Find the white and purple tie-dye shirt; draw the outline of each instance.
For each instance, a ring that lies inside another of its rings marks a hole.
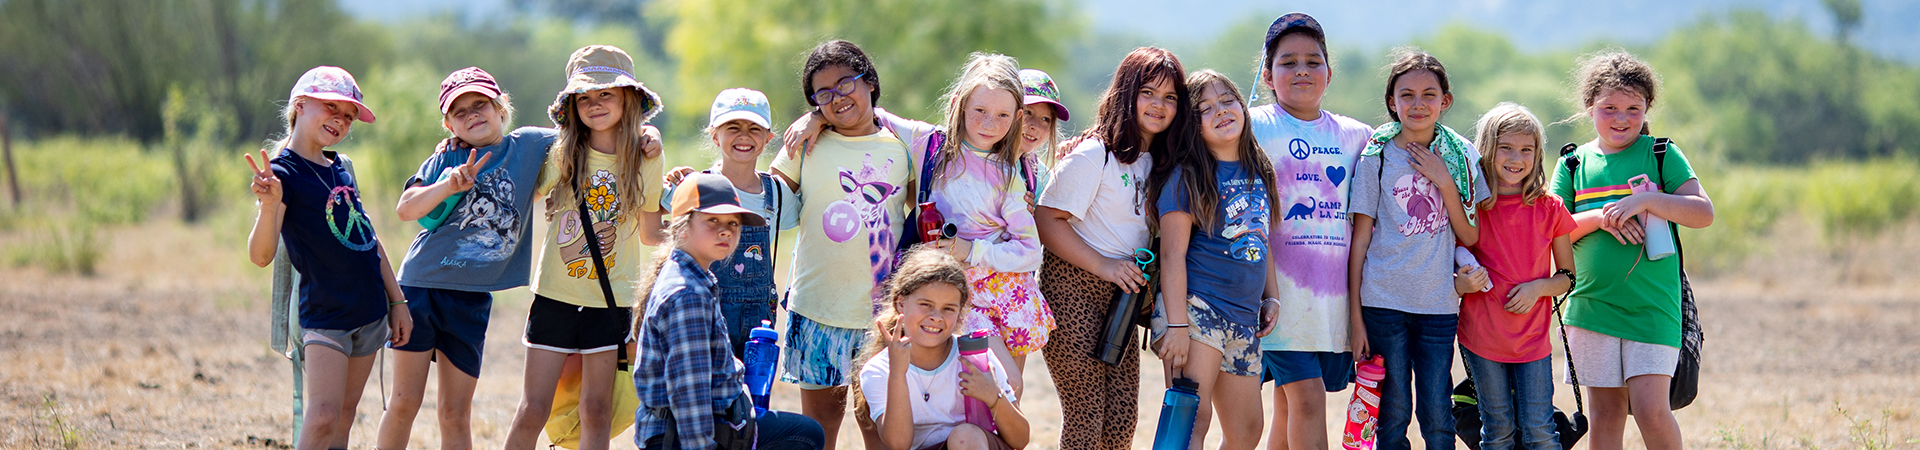
[[[1277,105],[1264,105],[1250,110],[1250,125],[1256,140],[1275,166],[1275,187],[1273,194],[1281,211],[1275,211],[1270,233],[1271,260],[1278,266],[1281,310],[1275,331],[1262,339],[1262,350],[1335,352],[1348,351],[1347,273],[1351,228],[1346,211],[1354,168],[1372,130],[1369,126],[1354,119],[1323,111],[1317,120],[1304,121],[1290,115]]]
[[[998,272],[1011,273],[1032,272],[1039,269],[1043,254],[1034,217],[1025,201],[1026,185],[1017,173],[1010,178],[999,162],[964,145],[956,159],[935,176],[940,179],[932,185],[931,199],[947,222],[955,225],[958,231],[956,238],[972,241],[972,250],[965,261],[970,265],[986,267]]]

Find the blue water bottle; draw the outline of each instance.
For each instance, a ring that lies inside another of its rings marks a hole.
[[[1197,395],[1198,383],[1182,376],[1172,381],[1173,386],[1167,390],[1159,418],[1157,431],[1152,448],[1156,450],[1187,450],[1193,432],[1199,400]]]
[[[779,335],[772,327],[771,322],[763,320],[761,326],[751,329],[744,351],[746,357],[744,378],[756,409],[764,411],[768,408],[769,396],[776,373],[777,362],[779,357],[779,349],[777,342]]]

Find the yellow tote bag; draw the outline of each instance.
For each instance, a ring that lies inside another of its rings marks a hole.
[[[568,356],[556,388],[552,406],[544,429],[552,445],[568,449],[578,449],[581,430],[578,407],[581,399],[581,355],[573,354]],[[623,362],[622,367],[613,379],[611,429],[609,436],[619,435],[634,424],[637,410],[640,404],[630,371]],[[623,361],[628,350],[624,344],[621,349]]]

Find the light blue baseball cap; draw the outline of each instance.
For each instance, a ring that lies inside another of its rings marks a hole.
[[[721,91],[713,102],[710,113],[709,127],[715,127],[732,120],[744,119],[771,130],[771,106],[765,94],[756,90],[744,88],[732,88]]]

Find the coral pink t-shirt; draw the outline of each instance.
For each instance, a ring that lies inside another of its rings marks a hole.
[[[1575,227],[1574,220],[1558,197],[1546,194],[1527,206],[1519,195],[1499,196],[1494,207],[1480,212],[1479,243],[1469,250],[1489,272],[1492,288],[1487,292],[1468,293],[1462,296],[1459,321],[1459,342],[1480,357],[1503,363],[1522,363],[1536,361],[1550,356],[1551,297],[1540,297],[1526,314],[1515,314],[1505,310],[1508,292],[1519,284],[1549,276],[1553,273],[1551,245],[1554,238],[1570,233]]]

